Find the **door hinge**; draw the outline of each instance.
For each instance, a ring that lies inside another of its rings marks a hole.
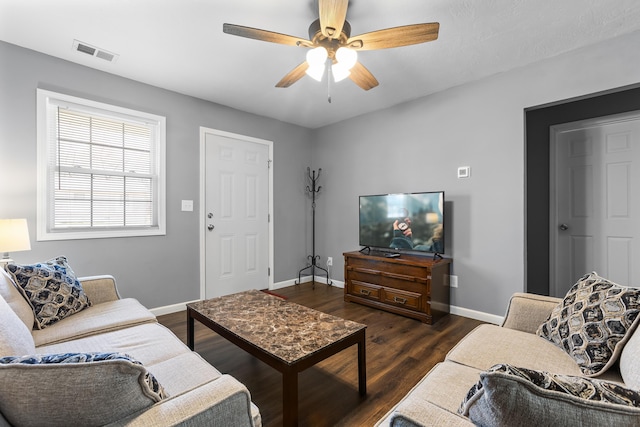
[[[267,162],[268,164],[268,169],[270,169],[272,162],[271,158],[270,160],[269,158]]]
[[[270,218],[270,212],[268,215],[268,220],[269,224],[271,219]]]
[[[269,266],[268,268],[268,276],[272,275],[271,274],[271,271]]]

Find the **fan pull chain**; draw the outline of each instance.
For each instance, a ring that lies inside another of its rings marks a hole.
[[[327,60],[326,64],[327,70],[327,74],[326,72],[327,78],[327,85],[328,99],[328,103],[332,103],[331,94],[331,77],[332,77],[330,64],[330,60]]]

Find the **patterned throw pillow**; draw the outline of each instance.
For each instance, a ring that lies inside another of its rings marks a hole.
[[[480,381],[469,390],[458,411],[462,415],[468,417],[475,425],[492,426],[543,425],[598,425],[637,426],[640,422],[640,394],[617,383],[590,378],[555,374],[499,364],[480,374]]]
[[[552,312],[548,318],[537,330],[538,335],[552,342],[567,352],[576,362],[586,376],[596,376],[605,372],[617,359],[624,345],[635,329],[640,319],[640,289],[621,286],[599,276],[593,272],[583,277],[571,287],[562,301]]]
[[[0,411],[10,424],[15,425],[99,425],[111,423],[144,409],[167,397],[163,388],[152,374],[138,361],[125,354],[116,353],[69,353],[0,358],[0,389],[4,391],[0,395]],[[25,402],[29,403],[25,408]]]
[[[65,257],[58,257],[46,262],[28,265],[7,264],[5,268],[25,298],[31,304],[35,317],[34,326],[38,329],[42,329],[62,319],[80,311],[91,305],[89,300],[75,274],[69,265]]]

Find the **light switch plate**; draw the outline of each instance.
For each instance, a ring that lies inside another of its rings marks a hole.
[[[182,206],[181,210],[184,211],[193,211],[193,200],[182,200]]]

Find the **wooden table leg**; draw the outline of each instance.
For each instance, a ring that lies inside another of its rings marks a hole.
[[[365,341],[366,343],[365,335],[363,330],[361,334],[361,338],[358,342],[358,366],[359,388],[359,392],[361,396],[366,396],[366,358]]]
[[[298,425],[298,373],[291,369],[283,371],[283,427],[292,427]]]
[[[194,319],[191,315],[191,309],[187,307],[187,345],[193,352],[194,348]]]

